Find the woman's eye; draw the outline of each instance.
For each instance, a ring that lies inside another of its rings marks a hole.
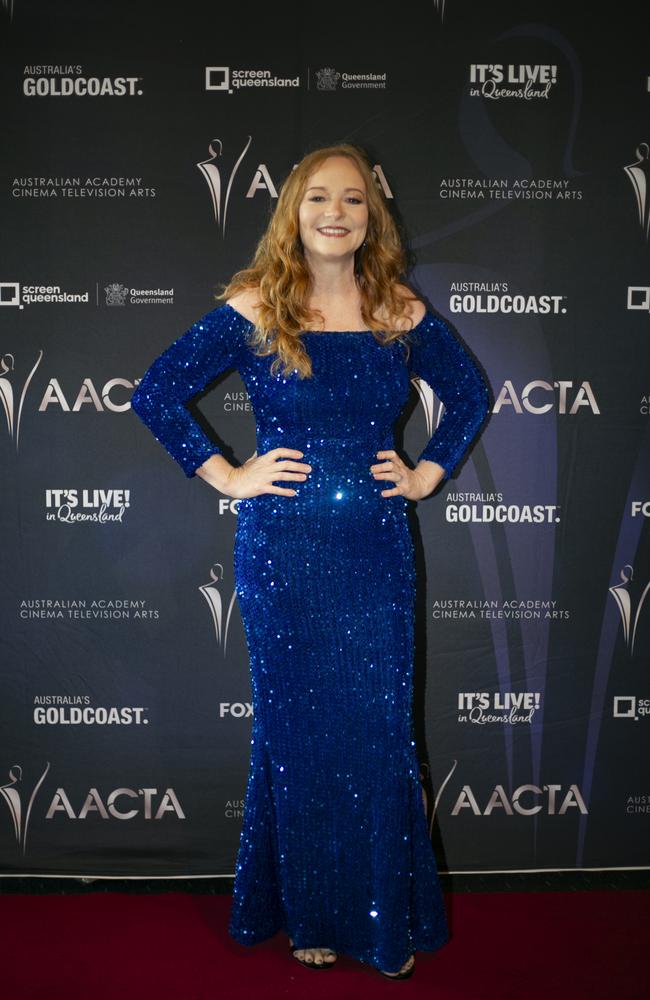
[[[358,204],[362,203],[361,199],[355,196],[349,196],[348,199]],[[319,200],[325,197],[323,196],[310,196],[309,199],[311,201]]]

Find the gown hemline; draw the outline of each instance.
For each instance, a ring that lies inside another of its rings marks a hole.
[[[336,946],[332,944],[305,945],[296,943],[296,938],[282,921],[278,925],[266,932],[259,931],[255,935],[245,938],[229,929],[229,936],[237,943],[250,948],[273,938],[279,933],[284,933],[294,941],[293,950],[300,950],[320,948],[334,950],[339,957],[343,955],[361,962],[379,970],[379,964],[369,959],[367,950],[357,950]],[[450,940],[450,934],[446,932],[434,939],[420,937],[416,937],[413,947],[400,963],[396,969],[384,968],[383,971],[390,972],[398,972],[411,956],[418,951],[423,951],[435,953],[445,946]]]

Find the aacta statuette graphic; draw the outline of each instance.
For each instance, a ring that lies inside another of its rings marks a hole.
[[[252,138],[250,135],[245,147],[228,171],[222,169],[227,165],[223,152],[223,146],[221,140],[217,139],[212,140],[209,145],[210,158],[196,164],[203,174],[207,182],[211,197],[215,221],[220,228],[222,238],[225,238],[227,210],[233,183],[238,169],[251,144]],[[215,149],[218,143],[218,151]]]
[[[2,0],[2,8],[8,15],[10,22],[13,21],[14,4],[14,0]]]
[[[9,435],[15,442],[16,452],[18,452],[20,425],[23,405],[29,385],[43,356],[43,352],[41,349],[37,360],[29,374],[22,389],[16,412],[16,400],[13,386],[7,375],[15,370],[15,360],[13,354],[7,353],[0,358],[0,404],[4,411]]]
[[[434,417],[434,411],[436,404],[436,398],[432,389],[424,380],[417,376],[413,376],[411,380],[417,392],[424,411],[426,426],[426,432],[427,438],[430,438],[439,425],[442,415],[442,403],[437,400],[437,411]]]
[[[649,166],[650,146],[645,142],[641,142],[636,150],[637,161],[623,168],[630,180],[634,189],[640,225],[647,243],[650,231]]]
[[[51,763],[47,762],[47,766],[31,792],[28,803],[23,801],[22,789],[18,783],[22,781],[22,768],[19,764],[12,766],[9,770],[9,776],[10,780],[7,784],[0,786],[0,794],[8,806],[13,824],[16,840],[21,847],[24,856],[26,852],[26,844],[29,821],[32,808],[36,795],[44,780],[50,768]]]
[[[220,589],[224,579],[224,568],[222,564],[214,563],[210,571],[210,582],[200,585],[199,589],[205,598],[211,611],[217,642],[222,646],[224,657],[226,653],[227,640],[231,617],[237,594],[234,589],[228,604],[226,618],[224,624],[224,611],[225,601]]]
[[[434,7],[440,14],[441,23],[444,22],[444,17],[446,9],[447,4],[447,0],[434,0]]]
[[[633,614],[632,598],[628,589],[628,585],[633,578],[634,571],[632,566],[628,564],[620,571],[621,583],[608,588],[615,600],[621,617],[625,642],[632,656],[634,652],[634,646],[637,628],[643,606],[650,588],[650,582],[647,583],[640,597],[636,610]]]

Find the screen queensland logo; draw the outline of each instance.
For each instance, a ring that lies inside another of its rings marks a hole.
[[[646,722],[650,722],[650,697],[641,697],[634,695],[614,695],[612,705],[612,714],[614,718],[637,722],[641,720]]]
[[[89,304],[89,290],[81,291],[67,290],[58,284],[24,284],[14,281],[0,281],[0,307],[11,307],[22,309],[27,305],[31,305],[43,303],[56,303],[73,304],[78,303]]]
[[[650,286],[628,286],[627,297],[627,310],[636,311],[640,311],[644,313],[650,313]]]
[[[287,74],[267,68],[243,68],[227,66],[205,66],[205,90],[211,92],[232,94],[240,90],[257,89],[290,89],[299,88],[301,84],[300,74],[295,75]]]

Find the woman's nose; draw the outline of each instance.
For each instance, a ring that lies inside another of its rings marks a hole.
[[[338,217],[342,214],[342,207],[340,202],[333,200],[330,207],[325,214],[329,216]]]

